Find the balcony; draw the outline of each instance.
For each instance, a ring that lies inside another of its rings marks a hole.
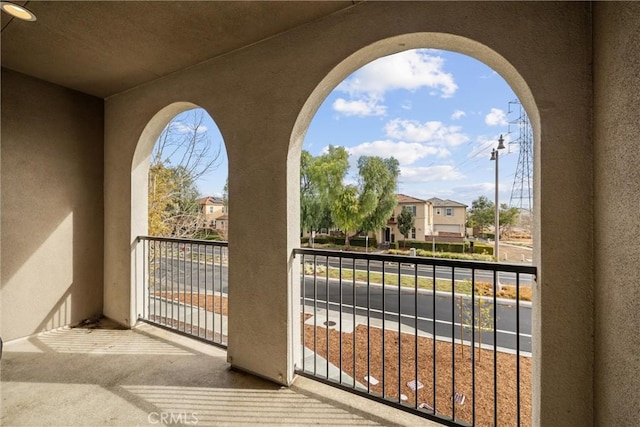
[[[295,254],[301,264],[302,278],[301,290],[302,352],[305,356],[297,373],[447,425],[531,425],[531,287],[535,281],[536,268],[531,266],[303,249],[296,249]]]
[[[237,425],[280,424],[299,425],[319,423],[340,426],[357,425],[361,426],[398,424],[416,425],[416,418],[407,414],[391,412],[377,404],[301,377],[292,388],[284,388],[254,376],[230,369],[223,349],[144,323],[130,330],[123,329],[109,320],[103,319],[95,323],[85,324],[75,328],[63,328],[7,343],[1,361],[3,398],[0,425],[54,425],[98,426],[111,425],[141,426],[156,425]]]
[[[531,417],[531,286],[535,280],[536,268],[528,266],[320,250],[298,249],[293,252],[300,264],[301,296],[299,310],[302,334],[299,340],[302,358],[296,362],[297,373],[425,418],[450,425],[489,424],[529,425]],[[225,348],[228,341],[228,250],[226,242],[140,237],[136,249],[139,272],[139,320]]]

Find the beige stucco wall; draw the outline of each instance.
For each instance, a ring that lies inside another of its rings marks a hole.
[[[595,259],[596,276],[595,335],[596,348],[595,359],[595,425],[637,425],[640,418],[640,103],[640,2],[624,3],[599,3],[594,6],[594,105]]]
[[[2,68],[1,163],[1,310],[0,334],[5,341],[72,323],[102,313],[103,219],[103,101],[7,70]]]
[[[530,114],[536,137],[536,209],[539,214],[535,232],[536,247],[534,263],[540,268],[534,310],[534,425],[589,425],[593,414],[593,248],[591,235],[583,233],[593,225],[592,197],[591,84],[590,9],[583,3],[551,3],[365,2],[347,10],[106,100],[105,181],[105,313],[122,323],[131,323],[131,247],[136,234],[143,230],[142,196],[132,197],[131,176],[132,160],[140,135],[157,112],[174,102],[185,101],[205,107],[214,118],[224,138],[229,160],[230,209],[235,215],[229,231],[229,357],[233,365],[283,383],[290,382],[298,348],[296,341],[297,312],[291,308],[298,295],[296,275],[291,266],[291,250],[299,244],[299,150],[307,124],[328,92],[353,70],[381,55],[417,47],[436,47],[473,55],[498,71],[513,87]],[[256,216],[254,207],[262,205],[271,207]]]
[[[407,238],[408,239],[413,240],[424,240],[426,235],[430,231],[428,218],[429,210],[429,205],[426,203],[418,203],[420,202],[410,203],[399,203],[394,209],[393,215],[396,221],[391,227],[391,233],[395,235],[395,241],[402,241],[404,237],[398,228],[397,219],[404,207],[408,207],[415,206],[416,212],[414,219],[414,226],[416,230],[415,239],[413,239],[410,231]],[[382,232],[378,232],[375,236],[380,236],[380,241],[384,241],[384,229]]]
[[[450,206],[433,207],[434,215],[433,213],[434,230],[436,233],[441,232],[451,232],[448,226],[454,225],[457,227],[457,231],[463,236],[465,232],[466,210],[464,207]],[[447,209],[452,209],[452,215],[447,217],[446,213]],[[440,211],[440,215],[436,214],[438,208]]]

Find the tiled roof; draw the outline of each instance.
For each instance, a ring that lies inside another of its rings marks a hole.
[[[438,207],[466,207],[468,206],[464,204],[459,202],[453,201],[448,199],[444,200],[435,197],[427,200],[430,204],[431,202],[433,206]]]
[[[396,194],[398,203],[402,204],[403,203],[426,203],[426,201],[421,199],[419,199],[409,196],[402,194]]]
[[[200,205],[211,204],[223,204],[223,202],[222,198],[210,196],[206,196],[208,197],[201,198],[199,199],[199,203]]]

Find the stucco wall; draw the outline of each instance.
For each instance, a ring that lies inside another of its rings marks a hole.
[[[594,118],[595,246],[596,277],[595,334],[596,349],[595,368],[595,405],[596,425],[637,425],[640,415],[640,99],[640,2],[604,3],[594,5]]]
[[[69,324],[102,313],[103,219],[103,101],[7,70],[2,68],[1,189],[1,333],[4,340],[25,336],[36,332]]]
[[[230,209],[233,214],[229,232],[229,358],[235,366],[283,383],[290,382],[295,359],[297,312],[291,309],[298,293],[289,258],[299,239],[299,151],[306,127],[326,95],[352,71],[379,56],[417,47],[435,47],[472,55],[496,70],[511,84],[528,111],[535,132],[536,239],[535,264],[540,268],[534,306],[534,425],[589,425],[593,415],[593,238],[583,230],[592,228],[591,54],[590,9],[585,3],[434,2],[365,2],[349,9],[106,100],[105,183],[105,266],[105,312],[120,322],[131,323],[131,246],[136,234],[145,228],[138,209],[144,204],[131,194],[132,158],[141,134],[155,113],[174,102],[185,101],[205,107],[216,121],[228,149]],[[255,206],[271,206],[256,216]]]

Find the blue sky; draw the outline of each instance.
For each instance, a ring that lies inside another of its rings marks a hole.
[[[516,100],[516,96],[501,76],[482,63],[468,56],[446,51],[422,49],[407,51],[381,58],[368,64],[356,71],[335,88],[320,107],[307,132],[303,148],[315,155],[321,154],[329,145],[345,146],[350,154],[350,160],[353,167],[360,155],[394,156],[400,163],[399,192],[412,196],[425,199],[432,197],[449,198],[469,205],[477,196],[484,195],[493,200],[495,177],[494,162],[489,160],[492,147],[496,146],[499,135],[504,134],[505,143],[518,138],[516,125],[507,125],[518,118],[518,107],[508,102]],[[508,143],[500,158],[500,202],[509,201],[518,158],[518,145]],[[203,195],[220,195],[227,175],[226,152],[219,167],[198,184]],[[222,139],[214,122],[207,118],[207,134],[213,144],[220,144]],[[352,166],[349,179],[354,181],[356,172]]]

